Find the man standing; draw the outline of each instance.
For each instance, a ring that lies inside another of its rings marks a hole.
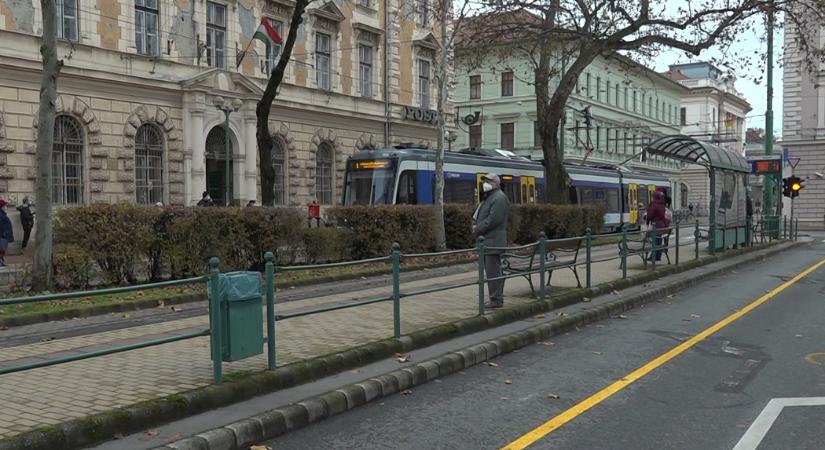
[[[202,207],[209,207],[214,205],[214,204],[212,200],[207,191],[204,191],[202,195],[202,199],[197,203],[197,206]]]
[[[6,267],[5,258],[6,252],[10,243],[14,241],[12,225],[10,220],[5,211],[6,203],[4,199],[0,199],[0,267]]]
[[[28,241],[29,241],[34,223],[34,213],[31,208],[32,206],[29,201],[28,197],[24,197],[22,201],[22,205],[18,206],[17,208],[20,213],[20,218],[24,233],[22,244],[23,252],[27,247]]]
[[[486,276],[488,280],[502,276],[501,269],[501,254],[503,250],[495,249],[506,247],[508,243],[507,236],[507,231],[509,207],[509,202],[506,196],[501,190],[499,177],[494,174],[488,174],[482,177],[482,201],[474,215],[474,234],[475,238],[483,236],[486,249],[493,247],[485,253],[485,260]],[[484,306],[489,309],[502,308],[503,302],[504,279],[488,281],[489,301]]]

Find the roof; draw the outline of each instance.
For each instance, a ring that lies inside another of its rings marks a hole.
[[[489,47],[491,44],[500,45],[528,40],[535,38],[537,32],[541,27],[541,18],[527,11],[521,11],[488,13],[464,18],[456,34],[455,45],[458,50],[466,50]]]
[[[751,166],[743,156],[706,142],[700,141],[688,136],[680,135],[669,135],[660,138],[649,144],[644,150],[648,153],[686,162],[699,164],[712,169],[718,169],[749,173],[751,172]]]

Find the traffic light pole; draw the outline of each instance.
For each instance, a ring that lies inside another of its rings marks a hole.
[[[765,155],[771,155],[773,152],[773,34],[775,22],[775,15],[773,9],[773,2],[769,2],[767,13],[767,106],[765,118]],[[766,175],[763,179],[763,216],[773,216],[774,210],[774,193],[782,177],[781,171],[779,175]],[[781,192],[777,196],[779,199],[777,211],[777,215],[781,215]],[[778,220],[774,229],[769,230],[774,233],[778,232]]]

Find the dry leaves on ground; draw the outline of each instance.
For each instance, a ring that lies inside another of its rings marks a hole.
[[[500,366],[496,363],[492,362],[488,362],[487,365],[491,367],[498,367]]]
[[[556,394],[552,393],[550,393],[547,398],[557,400],[555,399],[560,399],[560,396]]]
[[[395,356],[397,360],[399,363],[403,363],[411,361],[411,355],[409,354],[405,354],[397,353]]]
[[[271,447],[263,445],[253,445],[249,447],[249,450],[271,450]]]
[[[144,432],[145,435],[148,436],[153,437],[159,435],[160,431],[156,429],[152,429]]]
[[[400,393],[403,395],[411,395],[413,393],[412,390],[406,389],[408,390],[404,390]]]
[[[505,384],[510,385],[512,384],[512,380],[506,379],[504,382]]]

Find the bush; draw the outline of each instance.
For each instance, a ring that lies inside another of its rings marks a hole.
[[[311,228],[303,231],[301,240],[305,254],[308,263],[322,263],[340,261],[349,259],[351,253],[352,239],[352,234],[348,230],[341,228]]]
[[[67,244],[59,244],[54,247],[53,268],[54,281],[56,285],[63,287],[75,289],[83,289],[89,287],[93,269],[92,255],[79,245]]]
[[[328,211],[329,221],[352,232],[352,259],[361,259],[389,255],[393,242],[399,242],[404,253],[430,252],[435,246],[432,206],[397,205],[397,206],[386,206],[368,207],[364,206],[336,207]]]

